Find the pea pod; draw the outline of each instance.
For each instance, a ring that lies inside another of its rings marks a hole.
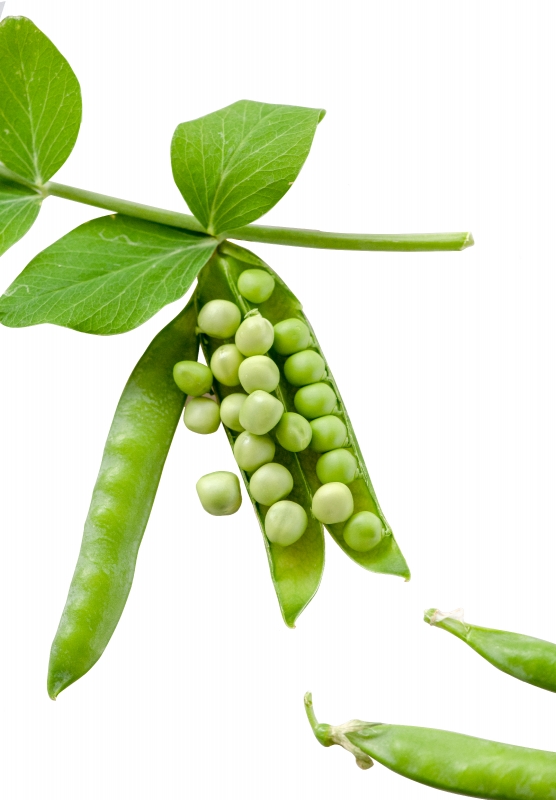
[[[449,632],[467,644],[495,667],[513,677],[548,691],[556,692],[556,645],[547,641],[525,635],[471,625],[464,622],[462,609],[445,614],[436,609],[430,609],[423,615],[426,622]]]
[[[311,694],[305,696],[306,713],[316,738],[324,746],[341,745],[355,756],[357,763],[363,770],[373,766],[373,759],[402,776],[430,787],[461,795],[492,800],[556,800],[556,753],[501,743],[447,731],[418,727],[364,722],[356,719],[337,727],[318,723],[313,710]]]
[[[175,383],[172,374],[173,364],[184,359],[196,360],[199,343],[195,334],[196,316],[192,300],[183,311],[155,337],[135,367],[122,393],[108,436],[85,527],[81,548],[65,607],[51,649],[47,687],[52,699],[87,672],[101,656],[111,637],[123,611],[132,583],[138,551],[149,516],[168,451],[184,405],[185,396]]]

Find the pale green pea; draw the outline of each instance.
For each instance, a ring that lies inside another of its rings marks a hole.
[[[259,469],[263,465],[272,461],[275,455],[275,445],[271,438],[267,435],[258,435],[245,431],[238,436],[235,442],[233,450],[236,461],[239,467],[246,472],[252,472]]]
[[[262,390],[257,390],[250,394],[244,402],[240,411],[239,418],[240,424],[248,431],[260,435],[267,433],[278,424],[282,415],[284,410],[283,405],[276,397]]]
[[[317,520],[325,524],[332,524],[346,521],[353,513],[354,507],[354,503],[352,494],[350,490],[345,484],[337,482],[331,482],[320,487],[313,496],[312,511]]]
[[[351,452],[345,449],[336,449],[323,454],[318,460],[316,464],[316,470],[319,480],[324,484],[332,482],[338,482],[346,484],[352,483],[356,476],[358,467],[357,461]]]
[[[205,511],[216,516],[230,515],[236,512],[240,508],[242,500],[239,480],[235,474],[225,471],[218,471],[203,476],[197,481],[196,488],[198,496]]]
[[[244,357],[237,348],[235,344],[225,344],[216,349],[211,358],[210,365],[213,374],[220,383],[230,387],[239,385],[239,368],[244,359]]]
[[[343,538],[347,545],[358,552],[366,552],[372,549],[378,545],[382,538],[382,522],[375,514],[369,511],[362,511],[353,515],[347,522],[343,530]]]
[[[284,449],[291,452],[299,452],[308,447],[312,436],[312,430],[309,422],[302,416],[294,412],[285,412],[275,430],[277,440]]]
[[[301,388],[296,393],[294,399],[294,404],[297,411],[308,419],[312,419],[330,414],[334,409],[336,405],[336,395],[330,386],[324,383],[315,383]]]
[[[265,532],[268,539],[273,543],[283,546],[288,546],[296,542],[304,533],[308,524],[308,518],[306,513],[302,506],[292,501],[282,500],[272,505],[267,512],[265,519]]]
[[[286,497],[293,490],[293,478],[289,470],[281,464],[275,463],[268,463],[260,467],[252,476],[249,485],[251,494],[255,501],[263,505],[270,506]]]
[[[280,373],[278,367],[272,359],[267,356],[262,355],[247,357],[239,367],[239,379],[242,386],[249,394],[256,390],[263,390],[267,392],[273,392],[278,386],[280,379]]]
[[[201,434],[210,434],[216,432],[220,424],[220,410],[218,405],[214,400],[204,397],[196,397],[186,404],[183,417],[185,425],[191,431]]]
[[[310,331],[307,325],[301,320],[294,318],[290,318],[281,321],[274,326],[274,349],[281,355],[289,355],[297,352],[306,349],[309,344],[311,337]]]
[[[289,383],[294,386],[299,387],[315,383],[322,380],[325,376],[326,370],[326,366],[323,358],[316,352],[312,350],[304,350],[290,356],[286,361],[284,365],[284,374]]]
[[[245,393],[233,393],[223,398],[220,408],[220,414],[222,422],[231,430],[243,433],[244,429],[239,420],[239,414],[241,407],[247,396]]]
[[[340,418],[332,415],[326,415],[311,421],[310,424],[312,431],[311,448],[316,452],[321,453],[344,447],[348,442],[348,435],[346,426]]]
[[[268,272],[258,269],[247,269],[242,272],[238,280],[238,287],[240,294],[252,303],[262,303],[269,299],[273,292],[275,284],[274,278]]]
[[[257,311],[253,311],[248,313],[236,332],[235,339],[235,343],[241,353],[245,356],[265,355],[272,346],[274,338],[274,330],[272,324]]]
[[[213,381],[213,376],[211,370],[207,366],[196,361],[180,361],[175,364],[173,368],[173,374],[174,380],[180,389],[186,394],[190,396],[198,397],[210,392]]]
[[[223,339],[232,337],[236,333],[241,321],[241,312],[238,306],[230,301],[219,299],[210,301],[201,308],[198,317],[198,326],[202,331],[210,336]]]

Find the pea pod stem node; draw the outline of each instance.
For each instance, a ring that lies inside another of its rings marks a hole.
[[[307,692],[304,699],[306,714],[315,736],[322,745],[326,747],[334,745],[339,745],[351,753],[355,757],[357,766],[364,770],[371,768],[374,763],[372,759],[358,747],[347,738],[347,734],[352,733],[360,733],[369,728],[369,724],[356,719],[350,721],[346,723],[336,726],[318,723],[314,712],[311,693]]]

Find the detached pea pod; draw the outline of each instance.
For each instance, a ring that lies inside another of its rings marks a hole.
[[[464,622],[462,609],[445,614],[436,609],[429,609],[424,616],[425,622],[449,632],[463,641],[494,666],[512,677],[549,691],[556,692],[556,645],[547,641],[525,635],[471,625]]]
[[[556,753],[500,743],[456,733],[435,729],[364,722],[356,719],[339,726],[319,724],[314,714],[311,694],[306,694],[305,700],[306,713],[316,738],[324,746],[340,745],[353,754],[362,770],[373,766],[373,759],[402,776],[434,788],[466,796],[494,800],[556,800]]]

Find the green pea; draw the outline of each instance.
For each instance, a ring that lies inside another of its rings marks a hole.
[[[210,301],[201,308],[198,317],[198,326],[202,331],[210,336],[223,339],[232,337],[236,333],[241,321],[241,311],[237,305],[227,300],[216,299]]]
[[[263,390],[267,392],[273,392],[278,386],[280,379],[280,373],[278,367],[272,359],[267,356],[262,355],[247,357],[239,367],[239,379],[242,386],[249,394],[256,390]]]
[[[235,386],[239,385],[239,368],[244,359],[243,355],[239,351],[235,344],[225,344],[216,349],[211,358],[210,365],[213,374],[220,383],[226,386]]]
[[[291,452],[299,452],[308,447],[311,440],[312,434],[310,423],[302,416],[294,412],[285,412],[275,430],[277,440],[283,448]]]
[[[239,480],[235,474],[225,471],[217,471],[201,477],[197,482],[196,490],[204,510],[213,515],[217,516],[230,515],[236,512],[240,508],[242,500]]]
[[[236,461],[239,467],[246,472],[253,472],[259,469],[263,465],[273,460],[275,455],[275,445],[272,439],[267,435],[258,435],[245,431],[238,436],[235,442],[233,450]]]
[[[354,506],[353,496],[349,488],[345,484],[337,482],[331,482],[320,487],[313,496],[312,511],[317,520],[325,524],[332,524],[346,521],[353,514]]]
[[[336,405],[336,395],[330,386],[324,383],[315,383],[301,388],[296,393],[294,399],[294,404],[297,411],[309,420],[325,415],[329,415],[334,409]]]
[[[269,299],[274,290],[275,282],[274,278],[266,271],[258,269],[247,269],[242,272],[238,280],[238,287],[240,294],[252,303],[262,303]]]
[[[265,518],[265,533],[270,542],[284,546],[288,546],[296,542],[304,533],[308,524],[308,518],[306,513],[302,506],[294,501],[283,500],[276,503],[269,508]]]
[[[316,452],[321,453],[344,447],[348,442],[348,435],[346,426],[340,418],[333,415],[326,415],[311,421],[310,424],[312,431],[311,448]]]
[[[256,310],[248,313],[236,332],[235,338],[235,342],[240,352],[245,356],[265,355],[272,346],[274,338],[274,330],[272,324]]]
[[[233,393],[223,398],[220,408],[220,416],[223,423],[230,429],[234,431],[241,432],[245,430],[239,421],[239,412],[247,396],[245,393]]]
[[[289,383],[295,386],[299,387],[315,383],[322,380],[325,376],[326,370],[324,359],[316,352],[312,350],[304,350],[290,356],[286,361],[284,365],[284,374]]]
[[[249,485],[251,494],[255,501],[263,505],[270,506],[286,497],[293,490],[293,478],[289,470],[281,464],[275,463],[268,463],[260,467],[252,476]]]
[[[338,482],[346,484],[352,483],[356,476],[358,467],[357,461],[351,452],[345,449],[336,449],[323,454],[318,460],[316,464],[316,470],[319,480],[324,484],[332,482]]]
[[[192,431],[201,434],[210,434],[216,432],[220,424],[220,410],[218,405],[214,400],[204,397],[196,397],[186,404],[183,417],[186,427]]]
[[[297,352],[306,349],[309,344],[311,337],[310,331],[307,325],[301,320],[294,318],[279,321],[274,327],[274,349],[281,355],[289,355]]]
[[[240,424],[248,431],[260,435],[267,433],[278,424],[282,415],[284,410],[283,405],[276,397],[262,390],[257,390],[250,394],[244,402],[240,411],[239,418]]]
[[[382,523],[378,516],[369,511],[362,511],[353,515],[347,522],[343,530],[343,536],[347,545],[358,552],[366,552],[372,549],[378,545],[382,538]]]
[[[213,376],[211,370],[207,366],[196,361],[180,361],[175,364],[173,368],[173,374],[174,380],[178,386],[185,394],[196,397],[201,396],[211,391]]]

